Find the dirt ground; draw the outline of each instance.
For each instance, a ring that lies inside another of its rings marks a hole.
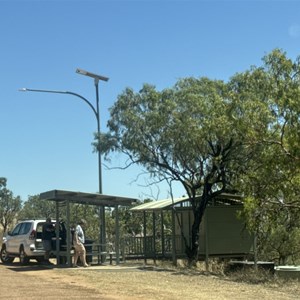
[[[149,300],[163,299],[167,300],[210,299],[242,299],[270,299],[274,300],[299,299],[300,289],[300,282],[296,281],[290,282],[274,281],[263,284],[252,284],[234,281],[230,278],[225,276],[218,276],[195,270],[191,271],[181,268],[172,268],[164,266],[145,265],[141,263],[123,263],[118,266],[114,265],[94,266],[86,268],[60,268],[53,266],[43,266],[31,263],[27,266],[21,266],[17,262],[10,265],[4,265],[0,262],[0,299],[28,300],[26,299],[75,299],[130,300],[134,299]]]

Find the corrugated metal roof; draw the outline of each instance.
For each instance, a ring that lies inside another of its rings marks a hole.
[[[136,211],[144,211],[148,210],[148,211],[165,209],[175,204],[178,204],[183,202],[188,201],[188,197],[180,197],[182,198],[171,199],[167,199],[145,203],[135,207],[134,207],[129,210]]]
[[[59,202],[67,200],[73,203],[86,204],[91,205],[102,206],[113,207],[117,205],[124,206],[130,206],[135,203],[137,203],[137,199],[130,198],[110,195],[106,195],[97,193],[91,193],[79,192],[60,190],[50,190],[52,191],[45,192],[40,194],[40,199],[43,200],[57,201]]]
[[[166,209],[174,205],[182,203],[187,202],[189,201],[189,197],[185,196],[186,197],[183,197],[172,199],[171,198],[157,201],[148,202],[137,206],[130,209],[132,211],[148,211],[161,210]],[[223,193],[216,197],[217,200],[224,201],[232,200],[237,203],[241,203],[241,201],[243,198],[242,196],[233,194]]]

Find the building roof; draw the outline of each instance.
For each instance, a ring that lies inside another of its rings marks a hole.
[[[148,211],[163,210],[170,209],[171,206],[187,203],[189,203],[189,197],[185,196],[185,197],[176,198],[172,199],[172,198],[156,201],[148,202],[134,207],[129,210],[133,211]],[[219,195],[214,199],[219,203],[226,204],[241,204],[242,202],[243,197],[239,195],[230,194],[226,193],[223,193]]]
[[[89,205],[102,206],[110,207],[119,206],[130,206],[137,203],[137,199],[117,196],[111,195],[107,195],[96,193],[91,193],[79,192],[60,190],[52,190],[40,194],[40,199],[43,200],[62,202],[67,200],[71,203],[85,204]]]

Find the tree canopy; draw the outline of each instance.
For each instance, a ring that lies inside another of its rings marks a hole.
[[[0,224],[1,224],[3,228],[3,232],[5,232],[8,228],[10,226],[13,224],[20,210],[21,210],[22,204],[21,200],[19,196],[15,197],[13,195],[12,191],[10,191],[7,187],[7,179],[1,176],[0,181]]]
[[[249,226],[255,231],[258,237],[260,250],[263,259],[276,259],[281,263],[285,262],[289,256],[295,258],[296,253],[299,258],[300,248],[299,238],[300,230],[299,218],[300,208],[300,165],[299,161],[300,123],[300,58],[298,57],[293,61],[287,57],[285,52],[276,49],[263,58],[264,66],[259,68],[253,67],[250,71],[239,74],[233,79],[237,92],[238,102],[242,102],[242,97],[250,101],[265,91],[265,96],[259,96],[264,99],[267,130],[264,134],[258,134],[254,141],[263,145],[263,150],[253,163],[252,169],[243,178],[243,184],[240,188],[246,197],[246,214]],[[258,81],[258,75],[263,79]]]

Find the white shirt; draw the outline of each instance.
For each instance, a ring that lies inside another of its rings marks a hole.
[[[85,242],[85,238],[84,233],[82,227],[78,224],[76,227],[76,232],[79,240],[83,245]]]

